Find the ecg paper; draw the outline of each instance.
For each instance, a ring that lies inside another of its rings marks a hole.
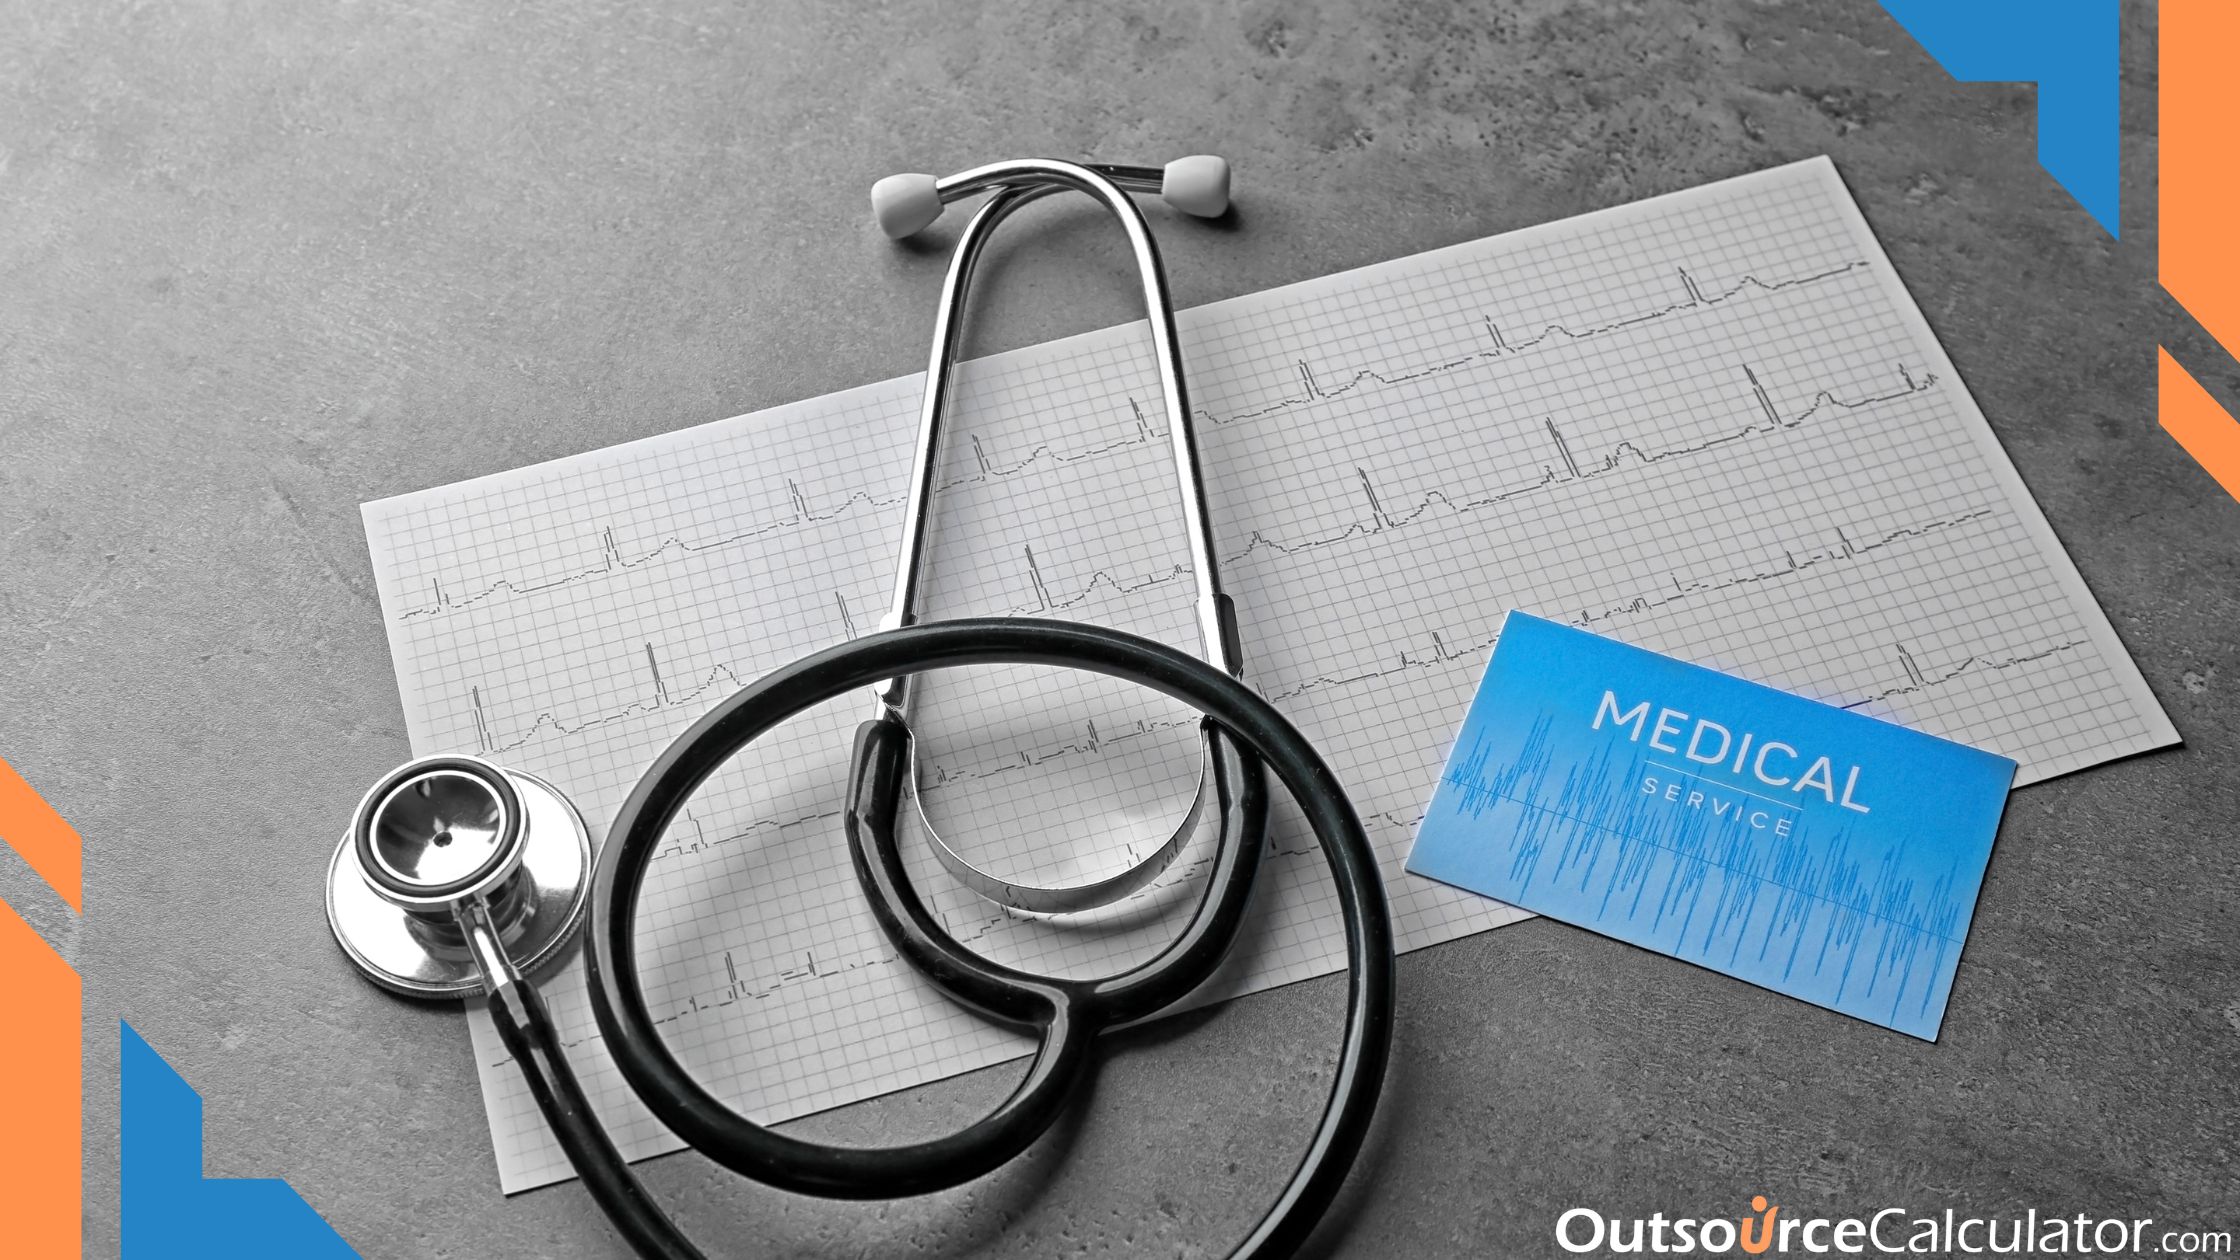
[[[1522,918],[1517,910],[1402,873],[1401,862],[1505,610],[1514,607],[2012,756],[2025,783],[2177,740],[1825,158],[1182,312],[1179,317],[1224,573],[1243,623],[1247,679],[1300,725],[1343,777],[1382,855],[1401,948],[1419,948]],[[414,752],[475,751],[552,780],[574,799],[596,836],[656,752],[723,695],[773,667],[872,627],[886,603],[921,380],[912,376],[366,506],[364,513]],[[1031,1043],[950,1004],[893,955],[856,890],[838,820],[852,727],[871,712],[867,693],[812,710],[718,772],[673,827],[649,875],[640,927],[649,1000],[678,1056],[721,1098],[768,1123],[1015,1058]],[[939,493],[927,616],[1009,612],[1096,620],[1193,648],[1192,592],[1147,334],[1138,322],[966,364]],[[1052,670],[984,669],[932,676],[919,689],[918,753],[932,819],[975,860],[1044,883],[1110,871],[1161,836],[1188,804],[1198,758],[1194,716],[1160,697]],[[1204,834],[1158,885],[1084,923],[1043,922],[978,901],[914,846],[920,886],[958,937],[1011,964],[1091,975],[1149,957],[1186,915],[1211,841]],[[1340,969],[1343,937],[1313,839],[1282,801],[1255,917],[1214,997],[1266,988]],[[516,1191],[572,1175],[481,1012],[470,1022],[504,1188]],[[577,961],[545,988],[595,1108],[633,1159],[680,1146],[636,1101],[602,1051]]]

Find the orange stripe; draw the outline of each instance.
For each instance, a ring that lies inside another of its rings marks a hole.
[[[77,832],[51,807],[4,760],[0,760],[0,838],[13,847],[75,910],[82,910],[82,844]]]
[[[5,1139],[0,1141],[0,1253],[44,1260],[82,1256],[81,1026],[82,995],[80,978],[13,909],[0,902],[0,1009],[6,1012],[7,1027],[0,1039],[0,1115],[5,1117]]]
[[[2159,8],[2159,197],[2160,273],[2163,286],[2226,348],[2240,352],[2240,236],[2233,219],[2240,210],[2240,165],[2232,161],[2235,119],[2240,119],[2240,5],[2228,0],[2168,0]]]
[[[2230,493],[2240,499],[2240,424],[2164,349],[2159,348],[2159,420],[2166,431]]]

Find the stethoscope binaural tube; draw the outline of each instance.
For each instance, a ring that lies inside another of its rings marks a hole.
[[[1273,772],[1298,802],[1333,876],[1346,935],[1349,982],[1344,1038],[1325,1113],[1289,1183],[1233,1257],[1287,1256],[1306,1238],[1340,1186],[1368,1130],[1391,1049],[1395,966],[1390,920],[1375,858],[1357,815],[1331,770],[1290,722],[1241,680],[1173,648],[1111,628],[1027,618],[947,620],[868,635],[780,668],[722,702],[671,744],[624,802],[595,865],[587,953],[593,1010],[616,1066],[656,1116],[701,1152],[741,1173],[784,1188],[844,1198],[892,1197],[953,1186],[1006,1161],[1046,1129],[1086,1070],[1089,1040],[1097,1030],[1169,1007],[1209,975],[1242,922],[1256,853],[1218,866],[1190,927],[1159,958],[1118,976],[1086,982],[1032,975],[982,959],[953,939],[912,891],[895,844],[896,751],[875,722],[859,727],[859,760],[845,819],[859,880],[890,940],[952,997],[1009,1023],[1040,1029],[1044,1042],[1019,1089],[986,1120],[950,1138],[898,1148],[837,1148],[774,1133],[732,1110],[698,1083],[662,1041],[638,978],[636,933],[639,892],[658,842],[693,792],[718,766],[783,721],[807,708],[882,679],[969,665],[1026,664],[1081,669],[1152,687],[1205,713],[1223,751],[1225,810],[1266,808],[1253,761]],[[612,1149],[568,1144],[579,1169],[607,1161]],[[564,1087],[538,1093],[565,1099]]]
[[[1027,203],[1067,190],[1088,194],[1113,217],[1128,241],[1143,299],[1189,558],[1202,656],[1231,675],[1241,673],[1241,651],[1233,604],[1222,588],[1193,410],[1189,401],[1172,301],[1157,243],[1127,187],[1144,188],[1157,176],[1162,195],[1191,214],[1221,214],[1228,205],[1228,169],[1221,159],[1203,155],[1171,162],[1163,173],[1146,168],[1100,167],[1046,159],[1019,159],[985,165],[937,180],[927,176],[891,176],[874,189],[874,204],[889,234],[905,235],[930,223],[947,201],[992,192],[971,218],[955,246],[937,306],[890,606],[878,626],[890,629],[919,622],[919,593],[933,526],[933,511],[945,422],[952,405],[965,313],[982,251],[1002,223]],[[1175,861],[1199,827],[1214,775],[1214,749],[1207,739],[1190,805],[1157,847],[1121,871],[1082,883],[1051,886],[1009,879],[968,860],[924,813],[914,757],[904,756],[909,793],[925,841],[951,876],[987,900],[1036,913],[1065,913],[1110,905],[1148,886]],[[876,715],[909,743],[913,687],[907,677],[879,682]],[[899,181],[907,187],[882,205],[882,192]]]

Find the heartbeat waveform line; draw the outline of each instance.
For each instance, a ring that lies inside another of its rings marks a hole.
[[[1933,674],[1923,671],[1905,646],[1893,645],[1901,666],[1908,677],[1908,682],[1841,705],[1846,709],[1856,709],[1900,696],[1913,694],[1952,682],[1965,675],[1985,669],[2001,670],[2046,659],[2089,644],[2089,638],[2077,637],[2050,645],[2031,653],[1997,657],[1974,654],[1943,670]]]
[[[805,955],[805,964],[767,973],[753,985],[740,978],[734,949],[724,949],[725,983],[705,996],[691,993],[668,1014],[655,1017],[654,1024],[666,1024],[747,1001],[764,1001],[807,980],[840,981],[856,973],[900,962],[900,954],[884,947],[867,955],[837,963],[816,964],[813,954]],[[987,906],[990,912],[969,920],[962,926],[944,910],[934,909],[946,929],[959,942],[971,946],[1008,924],[1037,921],[1035,917],[992,902],[974,904]],[[840,817],[839,809],[784,820],[752,824],[711,841],[704,840],[704,828],[688,812],[679,819],[703,834],[703,841],[692,849],[666,848],[656,853],[657,858],[687,852],[698,852],[747,838],[759,831],[795,826]],[[1125,906],[1160,895],[1168,885],[1193,881],[1212,860],[1212,854],[1200,853],[1176,864],[1171,873],[1117,903]],[[1291,848],[1269,840],[1263,862],[1283,863],[1319,853],[1313,844]],[[1411,830],[1421,821],[1421,814],[1406,819],[1385,810],[1362,816],[1365,823]],[[596,1030],[562,1044],[569,1050],[602,1038]],[[492,1067],[503,1068],[514,1060],[508,1055],[489,1061]]]
[[[1803,410],[1788,416],[1778,410],[1755,370],[1747,364],[1739,366],[1764,418],[1687,443],[1651,450],[1630,439],[1620,440],[1583,470],[1561,429],[1551,417],[1542,421],[1564,470],[1547,463],[1540,479],[1503,489],[1460,495],[1428,490],[1409,507],[1397,512],[1386,506],[1368,469],[1353,468],[1367,515],[1330,533],[1287,541],[1256,529],[1223,563],[1240,564],[1265,552],[1290,557],[1411,527],[1432,517],[1436,509],[1462,516],[1535,493],[1718,448],[1755,435],[1797,429],[1827,409],[1856,410],[1892,401],[1933,388],[1939,379],[1933,372],[1917,378],[1901,364],[1895,369],[1903,385],[1883,393],[1847,400],[1821,388]],[[1192,566],[1179,563],[1146,576],[1126,579],[1100,568],[1070,595],[1053,593],[1031,546],[1022,547],[1026,584],[1034,600],[1007,610],[1012,615],[1059,612],[1085,604],[1103,590],[1124,598],[1192,576]],[[540,724],[564,736],[672,706],[650,643],[645,650],[655,695],[584,725],[570,726],[554,715],[544,713],[530,729],[503,744],[494,743],[483,714],[479,688],[470,690],[478,739],[490,753],[509,751],[535,739]],[[726,666],[710,672],[672,702],[688,703],[724,680],[742,686],[740,675]],[[1792,554],[1786,568],[1714,587],[1675,583],[1680,596],[1793,573],[1803,567]],[[846,638],[857,636],[857,625],[844,594],[834,593]],[[1636,614],[1673,601],[1642,596],[1621,607]],[[1989,514],[1985,511],[1917,528],[1933,531]],[[1618,609],[1575,623],[1608,620]],[[1359,676],[1359,680],[1380,676],[1380,671]],[[796,491],[798,508],[809,510]],[[1905,693],[1898,689],[1874,699]],[[1894,541],[1888,536],[1870,547]]]
[[[1711,307],[1750,293],[1776,293],[1833,279],[1870,266],[1862,259],[1817,272],[1768,282],[1748,274],[1719,294],[1705,294],[1684,268],[1679,270],[1688,299],[1617,320],[1576,329],[1556,321],[1522,342],[1507,341],[1489,316],[1482,318],[1494,347],[1407,371],[1354,370],[1341,386],[1321,385],[1311,365],[1302,360],[1295,363],[1303,391],[1258,408],[1221,416],[1201,408],[1192,412],[1204,423],[1217,426],[1260,420],[1298,406],[1345,396],[1367,385],[1386,387],[1408,384],[1486,361],[1525,353],[1557,339],[1573,343],[1629,329],[1689,310]],[[614,538],[611,524],[600,529],[600,563],[537,582],[500,578],[467,595],[452,595],[438,579],[430,579],[431,602],[400,611],[399,623],[459,612],[500,596],[536,595],[632,570],[667,559],[690,556],[829,521],[865,506],[881,508],[903,504],[905,496],[852,492],[835,508],[813,511],[797,482],[786,480],[790,516],[695,542],[672,533],[636,555],[626,556]],[[1014,461],[996,461],[978,433],[966,433],[973,471],[938,483],[937,492],[1022,474],[1043,463],[1075,463],[1165,440],[1165,430],[1151,423],[1136,400],[1130,398],[1131,424],[1126,435],[1070,452],[1042,442]]]
[[[1898,527],[1865,542],[1853,542],[1846,531],[1837,526],[1838,542],[1805,550],[1785,549],[1781,566],[1744,570],[1684,582],[1674,578],[1673,589],[1613,603],[1600,609],[1580,609],[1566,621],[1582,629],[1627,617],[1648,614],[1698,597],[1794,576],[1811,570],[1868,556],[1896,544],[1923,538],[1997,515],[1993,509],[1981,508],[1914,525]],[[1449,644],[1441,633],[1433,631],[1429,651],[1401,651],[1392,662],[1348,673],[1317,675],[1267,697],[1277,704],[1320,688],[1358,685],[1409,671],[1472,658],[1491,648],[1498,639],[1498,631],[1459,645]]]
[[[1202,720],[1195,712],[1183,717],[1133,720],[1114,733],[1101,730],[1093,719],[1083,723],[1082,735],[1040,748],[1016,748],[1010,756],[975,766],[955,767],[932,762],[921,763],[919,782],[922,790],[929,791],[954,784],[1000,777],[1066,757],[1101,754],[1104,750],[1169,730],[1198,727]]]
[[[723,949],[724,983],[705,997],[696,992],[673,1004],[668,1014],[654,1016],[652,1023],[660,1026],[746,1002],[767,1000],[783,991],[812,981],[827,983],[844,982],[857,973],[893,965],[902,960],[899,952],[884,946],[878,950],[839,962],[818,962],[813,952],[803,951],[801,963],[763,974],[752,984],[740,977],[734,948]],[[975,944],[1003,926],[1030,918],[990,901],[993,912],[960,929],[944,914],[939,915],[952,937],[961,944]],[[575,1039],[562,1038],[562,1047],[570,1051],[604,1038],[593,1023],[586,1023],[590,1030]],[[491,1067],[501,1069],[515,1061],[509,1053],[489,1061]],[[1200,857],[1185,867],[1192,874],[1208,860]],[[1143,889],[1126,899],[1132,900],[1152,895]],[[1271,849],[1270,856],[1278,856],[1285,851]]]
[[[1931,536],[1998,515],[1992,508],[1977,508],[1934,520],[1894,528],[1866,541],[1855,541],[1838,525],[1836,542],[1800,551],[1786,548],[1781,565],[1749,569],[1684,582],[1674,578],[1673,589],[1616,602],[1599,609],[1579,609],[1568,623],[1583,628],[1652,612],[1699,597],[1777,580],[1872,555],[1894,545]],[[499,740],[490,724],[480,684],[469,686],[471,718],[479,747],[494,755],[520,748],[546,732],[571,737],[670,708],[689,706],[719,685],[744,686],[743,674],[730,663],[714,665],[684,691],[671,690],[664,678],[652,643],[643,646],[652,689],[650,695],[613,710],[572,722],[546,710],[509,738]],[[1448,643],[1441,632],[1432,631],[1429,651],[1400,650],[1391,661],[1348,672],[1317,674],[1284,689],[1262,693],[1278,704],[1316,690],[1364,685],[1411,670],[1447,664],[1482,654],[1497,640],[1497,632],[1457,645]],[[2004,661],[1972,657],[1930,681],[1905,656],[1908,682],[1843,706],[1855,708],[1939,685],[1981,666],[2000,669],[2030,663],[2086,644],[2080,639],[2060,643],[2020,660]],[[843,595],[835,594],[841,626],[852,639],[856,624]],[[930,783],[948,772],[935,767],[925,777]],[[1039,574],[1029,584],[1040,586]]]
[[[1939,381],[1933,372],[1917,378],[1901,364],[1896,368],[1903,385],[1888,392],[1845,400],[1824,389],[1816,391],[1809,406],[1790,417],[1776,410],[1751,366],[1741,367],[1766,417],[1698,440],[1650,450],[1629,439],[1617,441],[1595,462],[1582,468],[1553,418],[1543,420],[1563,469],[1544,463],[1541,478],[1518,485],[1459,498],[1439,489],[1423,493],[1412,507],[1396,512],[1386,505],[1366,468],[1353,469],[1367,507],[1367,519],[1351,522],[1332,533],[1288,543],[1255,529],[1244,546],[1224,558],[1227,563],[1239,563],[1264,550],[1287,555],[1411,526],[1440,507],[1457,514],[1470,513],[1554,488],[1593,480],[1628,468],[1653,466],[1667,460],[1711,451],[1757,435],[1799,428],[1826,409],[1856,410],[1890,402],[1932,389]]]
[[[1855,544],[1840,525],[1836,527],[1838,543],[1797,553],[1794,549],[1785,550],[1783,566],[1735,573],[1682,583],[1675,577],[1673,592],[1641,597],[1596,612],[1582,609],[1571,623],[1583,628],[1626,615],[1638,615],[1700,595],[1776,580],[1831,562],[1857,558],[1898,542],[1920,538],[1997,515],[1994,509],[1981,508],[1917,525],[1899,527],[1869,541]]]
[[[711,837],[703,820],[691,809],[683,810],[669,829],[665,843],[655,850],[656,860],[706,852],[722,846],[769,833],[776,833],[824,822],[841,817],[844,811],[835,808],[804,812],[783,818],[756,819],[738,825],[719,835]]]
[[[1022,548],[1028,584],[1034,595],[1032,602],[1009,609],[1009,615],[1025,615],[1060,611],[1082,605],[1104,590],[1123,598],[1188,577],[1195,572],[1190,565],[1179,563],[1145,577],[1130,580],[1121,578],[1107,570],[1097,570],[1074,594],[1062,596],[1052,594],[1030,545]]]
[[[1134,722],[1128,732],[1116,736],[1096,734],[1093,723],[1084,739],[1067,740],[1036,750],[1018,749],[1010,757],[983,766],[966,768],[936,767],[922,775],[924,782],[942,784],[997,776],[1040,765],[1062,757],[1100,751],[1100,747],[1164,730],[1198,725],[1197,715],[1177,719]],[[1391,664],[1345,675],[1319,675],[1284,689],[1270,692],[1255,685],[1269,701],[1278,704],[1319,689],[1358,686],[1410,672],[1456,663],[1481,655],[1496,643],[1498,635],[1459,645],[1449,644],[1440,632],[1431,632],[1429,650],[1401,651]],[[2087,644],[2089,640],[2078,639],[2059,642],[2034,651],[2002,657],[1970,656],[1962,664],[1931,677],[1918,676],[1914,683],[1875,694],[1839,707],[1854,709],[1892,697],[1941,685],[1975,669],[2005,670],[2033,664]],[[1918,536],[1919,531],[1897,531],[1887,537]],[[1590,622],[1574,618],[1569,624],[1584,627]],[[1414,820],[1393,820],[1395,825],[1412,826]],[[1852,556],[1870,548],[1859,548],[1847,553]]]
[[[972,455],[973,472],[943,480],[936,485],[936,492],[945,493],[962,485],[979,484],[1023,474],[1046,462],[1061,465],[1093,460],[1112,453],[1147,446],[1164,439],[1168,431],[1155,425],[1145,414],[1139,401],[1130,397],[1130,426],[1125,436],[1069,451],[1061,450],[1051,443],[1038,443],[1019,459],[1000,463],[988,450],[984,439],[977,432],[966,435]],[[1193,414],[1208,423],[1225,423],[1204,410],[1194,410]]]
[[[880,949],[836,963],[829,960],[820,964],[813,953],[804,953],[802,964],[766,973],[751,985],[740,977],[733,948],[723,950],[725,982],[706,996],[690,994],[653,1022],[661,1025],[747,1001],[763,1001],[806,981],[837,982],[864,971],[893,964],[902,958],[881,939]],[[974,901],[986,911],[959,924],[948,912],[936,907],[935,913],[951,936],[961,944],[972,945],[1009,924],[1038,921],[1037,917],[993,902]],[[1128,895],[1117,905],[1130,905],[1161,895],[1165,888],[1197,878],[1213,860],[1213,853],[1200,852],[1179,863],[1153,884]],[[656,853],[657,858],[680,852],[696,852],[747,838],[758,831],[839,817],[842,811],[834,810],[779,822],[753,824],[686,851],[671,846]],[[1286,862],[1319,853],[1314,843],[1294,848],[1269,840],[1263,861]],[[576,1039],[562,1041],[568,1050],[602,1038],[593,1030]],[[1365,817],[1365,821],[1404,825],[1389,812]],[[679,818],[704,836],[704,827],[688,812]],[[509,1054],[490,1061],[491,1066],[501,1068],[513,1061]]]
[[[1544,325],[1539,332],[1521,341],[1509,341],[1488,316],[1480,321],[1490,332],[1494,349],[1473,352],[1400,373],[1356,368],[1341,385],[1324,385],[1306,363],[1299,363],[1305,391],[1255,410],[1236,412],[1216,424],[1260,419],[1308,403],[1342,397],[1366,385],[1387,387],[1425,379],[1490,359],[1526,353],[1552,341],[1582,341],[1634,328],[1690,310],[1715,306],[1748,293],[1773,293],[1829,280],[1870,266],[1865,260],[1855,260],[1822,271],[1769,282],[1747,273],[1726,291],[1705,295],[1683,269],[1681,273],[1689,298],[1605,323],[1575,329],[1558,321]]]
[[[541,712],[526,726],[501,743],[491,728],[480,684],[469,687],[472,719],[483,753],[496,754],[520,748],[548,731],[565,736],[581,735],[598,728],[667,709],[691,706],[698,698],[724,684],[732,691],[744,686],[747,681],[728,663],[711,666],[686,691],[672,691],[663,680],[653,643],[647,641],[643,648],[651,683],[649,696],[612,710],[571,723],[548,711]]]
[[[1265,552],[1287,557],[1411,527],[1431,517],[1436,507],[1456,516],[1469,514],[1540,492],[1719,448],[1749,437],[1799,428],[1826,409],[1859,410],[1927,391],[1939,382],[1934,372],[1917,378],[1901,364],[1895,369],[1903,385],[1884,393],[1845,400],[1824,389],[1815,392],[1812,403],[1794,416],[1784,416],[1776,408],[1753,368],[1740,365],[1764,418],[1693,442],[1650,450],[1629,439],[1615,443],[1589,467],[1582,467],[1553,417],[1542,421],[1563,469],[1543,464],[1541,478],[1511,487],[1458,496],[1439,490],[1424,493],[1411,508],[1396,513],[1387,507],[1369,470],[1356,466],[1352,471],[1366,510],[1365,516],[1334,531],[1289,542],[1259,530],[1251,531],[1245,544],[1222,558],[1225,565],[1243,564]],[[1124,597],[1190,577],[1194,569],[1181,563],[1136,578],[1124,578],[1106,569],[1095,570],[1080,589],[1069,595],[1053,594],[1030,547],[1024,549],[1033,600],[1007,610],[1012,616],[1064,610],[1087,602],[1101,589]]]
[[[1868,557],[1888,547],[1996,516],[1993,509],[1975,509],[1934,521],[1895,528],[1860,543],[1838,526],[1838,542],[1804,551],[1787,550],[1779,568],[1747,570],[1676,585],[1675,590],[1615,604],[1601,610],[1580,610],[1568,623],[1584,628],[1628,614],[1639,615],[1700,595],[1801,573],[1815,568]],[[1004,756],[965,767],[928,760],[920,763],[920,784],[930,793],[957,784],[1001,777],[1066,757],[1096,754],[1131,740],[1199,723],[1195,714],[1178,719],[1137,719],[1115,733],[1086,722],[1080,735],[1038,748],[1016,747]],[[1429,649],[1400,651],[1390,662],[1350,673],[1316,675],[1274,692],[1253,684],[1271,701],[1279,704],[1317,690],[1367,685],[1412,671],[1432,669],[1481,656],[1495,644],[1498,634],[1459,644],[1450,643],[1441,632],[1432,631]],[[2088,640],[2076,639],[2004,658],[1971,656],[1952,668],[1924,673],[1906,648],[1897,646],[1909,682],[1841,706],[1852,709],[1937,685],[1978,669],[2002,670],[2032,664],[2084,645]],[[713,841],[687,811],[695,839],[688,842],[680,835],[658,851],[661,857],[679,857],[707,851],[727,842],[823,822],[840,816],[835,808],[745,822]],[[580,731],[653,711],[642,701],[572,727],[542,713],[520,739],[492,751],[520,746],[541,730]],[[477,732],[488,738],[478,687],[470,689]],[[1417,819],[1386,818],[1390,826],[1412,829]],[[658,675],[658,662],[647,644],[648,671]]]
[[[922,797],[955,784],[995,778],[1069,756],[1098,754],[1106,749],[1172,729],[1196,728],[1202,720],[1194,714],[1175,719],[1139,719],[1124,724],[1117,732],[1103,731],[1093,719],[1084,722],[1081,736],[1039,748],[1015,747],[1008,756],[973,766],[957,767],[931,761],[921,761],[916,787]],[[841,817],[843,811],[835,808],[806,811],[779,818],[754,819],[711,838],[705,825],[692,810],[681,811],[677,824],[671,826],[669,841],[656,850],[656,858],[679,857],[708,851],[723,845],[769,833],[779,833]]]
[[[470,595],[452,596],[438,580],[431,580],[432,602],[404,610],[396,619],[402,623],[470,608],[501,594],[510,596],[533,595],[640,568],[668,558],[711,551],[774,534],[840,519],[860,507],[887,507],[904,503],[904,495],[876,496],[862,490],[848,494],[836,508],[813,510],[799,485],[790,479],[785,482],[792,513],[787,517],[693,542],[678,535],[666,536],[650,548],[633,555],[625,555],[614,536],[612,525],[600,528],[600,562],[559,576],[531,583],[500,578]]]
[[[1848,827],[1820,839],[1801,815],[1786,832],[1745,822],[1750,810],[1730,796],[1731,809],[1675,808],[1661,796],[1632,790],[1648,770],[1636,747],[1606,738],[1556,777],[1551,715],[1541,715],[1509,761],[1488,770],[1495,745],[1482,733],[1442,779],[1456,790],[1453,809],[1474,822],[1501,810],[1502,820],[1473,829],[1522,894],[1538,885],[1599,925],[1621,918],[1643,935],[1639,942],[1779,988],[1796,981],[1825,986],[1826,1004],[1844,1010],[1853,984],[1863,980],[1862,1002],[1888,982],[1888,1009],[1895,1020],[1918,972],[1926,972],[1915,1013],[1926,1012],[1934,998],[1947,955],[1957,951],[1967,909],[1957,898],[1955,869],[1927,877],[1901,869],[1901,854],[1862,855]],[[1724,783],[1707,779],[1705,804],[1718,805]]]

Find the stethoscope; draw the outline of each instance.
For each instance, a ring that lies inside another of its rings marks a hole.
[[[1189,157],[1159,169],[1019,159],[940,178],[903,174],[879,182],[872,197],[881,228],[898,239],[930,225],[948,202],[991,191],[959,239],[938,308],[892,603],[878,630],[774,670],[716,705],[657,757],[622,806],[596,859],[582,818],[549,782],[472,756],[421,757],[389,773],[363,797],[329,867],[327,909],[336,940],[371,980],[422,998],[485,994],[495,1026],[579,1176],[639,1254],[671,1260],[703,1256],[647,1194],[592,1113],[530,975],[558,960],[587,916],[588,993],[607,1048],[632,1089],[677,1136],[730,1169],[781,1189],[842,1199],[888,1198],[939,1191],[987,1174],[1025,1151],[1091,1079],[1091,1043],[1101,1030],[1152,1016],[1183,999],[1212,977],[1242,928],[1265,846],[1268,800],[1263,766],[1295,797],[1335,881],[1347,943],[1349,990],[1339,1063],[1320,1123],[1288,1184],[1232,1257],[1290,1255],[1333,1201],[1366,1136],[1391,1048],[1395,960],[1381,877],[1359,819],[1336,777],[1298,730],[1240,677],[1234,607],[1221,589],[1170,300],[1157,247],[1129,192],[1157,192],[1188,214],[1221,215],[1228,204],[1228,168],[1219,158]],[[737,1113],[695,1081],[659,1036],[641,985],[635,937],[639,894],[658,842],[696,788],[725,761],[794,714],[866,686],[877,696],[874,715],[857,728],[842,820],[853,866],[878,923],[897,951],[952,1000],[1040,1040],[1024,1080],[990,1114],[952,1135],[896,1148],[840,1148],[776,1133]],[[1027,202],[1067,188],[1090,194],[1118,219],[1132,246],[1146,303],[1189,536],[1203,658],[1112,628],[1018,616],[919,622],[917,595],[969,279],[992,230]],[[968,862],[928,825],[921,826],[946,870],[982,896],[1036,914],[1104,906],[1146,886],[1175,860],[1210,799],[1220,820],[1206,888],[1183,931],[1151,961],[1095,981],[1040,975],[993,963],[958,942],[926,906],[905,871],[898,836],[904,784],[913,782],[910,678],[923,672],[991,663],[1057,666],[1107,675],[1157,690],[1201,711],[1204,760],[1193,806],[1167,843],[1119,875],[1073,886],[1034,886],[1005,880]]]

